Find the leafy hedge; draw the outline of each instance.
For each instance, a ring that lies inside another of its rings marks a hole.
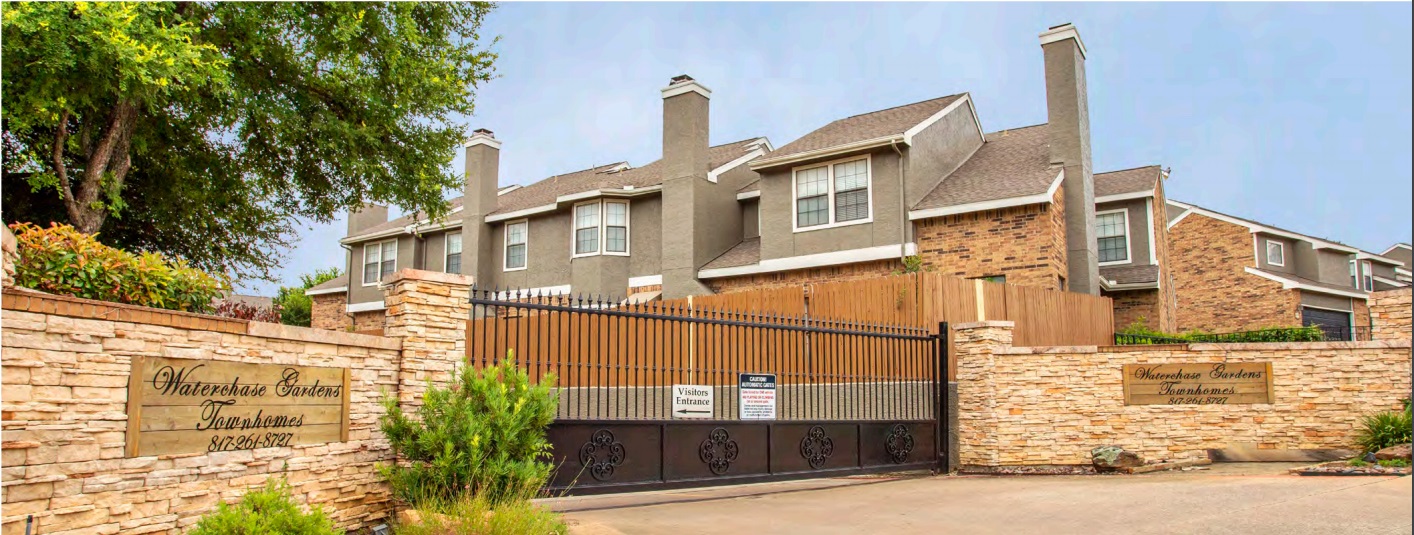
[[[1140,345],[1198,343],[1247,343],[1270,342],[1319,342],[1325,339],[1325,333],[1317,326],[1295,327],[1275,327],[1249,331],[1226,333],[1208,333],[1200,331],[1192,331],[1185,333],[1167,333],[1150,329],[1137,321],[1116,333],[1116,343],[1120,345]]]
[[[189,266],[180,259],[170,260],[157,253],[148,252],[135,254],[101,244],[96,239],[96,234],[83,234],[70,225],[51,224],[47,229],[30,223],[14,223],[10,225],[17,239],[18,259],[15,266],[15,283],[19,286],[55,294],[159,308],[195,312],[211,312],[213,300],[229,291],[229,282],[224,275],[212,275]]]
[[[311,506],[311,512],[305,513],[292,499],[289,486],[283,479],[268,479],[264,488],[248,491],[235,506],[219,503],[217,510],[201,518],[188,535],[244,535],[267,534],[294,535],[343,535],[343,530],[336,529],[333,522],[318,505]]]

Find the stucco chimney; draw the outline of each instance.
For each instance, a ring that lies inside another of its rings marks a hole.
[[[473,277],[474,284],[489,284],[493,277],[493,263],[491,226],[484,223],[485,216],[497,210],[499,174],[499,158],[501,143],[489,129],[476,129],[465,144],[465,185],[462,212],[462,253],[461,274]]]
[[[346,236],[354,236],[369,228],[388,221],[388,207],[384,205],[368,204],[357,210],[350,211],[347,223],[347,232]]]
[[[1069,290],[1078,293],[1099,294],[1097,243],[1094,234],[1094,191],[1088,118],[1088,103],[1085,72],[1086,51],[1078,31],[1072,24],[1067,23],[1047,30],[1039,35],[1044,57],[1048,116],[1047,131],[1051,165],[1057,169],[1064,169],[1064,178],[1062,183],[1066,233],[1067,285]]]
[[[672,77],[669,85],[662,90],[663,104],[663,158],[662,257],[663,297],[669,299],[711,293],[710,289],[700,283],[696,277],[697,269],[709,260],[700,244],[699,228],[709,226],[708,215],[697,210],[698,201],[712,184],[708,181],[709,117],[710,90],[686,75]]]

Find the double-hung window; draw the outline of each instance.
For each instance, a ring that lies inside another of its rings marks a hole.
[[[1096,213],[1096,217],[1098,257],[1099,263],[1120,263],[1129,261],[1128,222],[1127,209]]]
[[[504,263],[503,270],[508,271],[520,270],[527,268],[528,244],[528,221],[524,220],[516,222],[505,224],[505,242]]]
[[[446,233],[445,246],[445,252],[444,271],[447,273],[460,274],[461,270],[462,234],[458,231],[454,231]]]
[[[396,267],[397,253],[397,239],[382,242],[365,244],[364,253],[362,285],[367,286],[376,284],[384,277],[393,273]]]
[[[1350,279],[1352,286],[1357,289],[1360,288],[1359,279],[1357,269],[1357,265],[1356,260],[1348,260],[1349,266],[1349,271]]]
[[[1363,289],[1367,291],[1373,291],[1373,282],[1372,261],[1361,261],[1362,279],[1364,284]]]
[[[1284,243],[1268,240],[1266,240],[1266,246],[1267,264],[1275,266],[1284,266]]]
[[[572,252],[574,257],[587,256],[602,254],[625,256],[629,254],[630,226],[629,202],[619,200],[601,200],[583,203],[575,206],[573,214],[574,232]]]
[[[847,224],[867,222],[871,220],[870,196],[870,159],[865,157],[794,170],[793,182],[795,215],[794,226],[796,230],[806,230],[816,227],[823,228]]]

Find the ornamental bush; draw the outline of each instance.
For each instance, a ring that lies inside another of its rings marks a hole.
[[[1406,402],[1404,410],[1379,412],[1363,416],[1355,436],[1356,443],[1366,452],[1375,452],[1381,449],[1391,446],[1410,443],[1414,432],[1414,423],[1409,406]]]
[[[309,513],[303,512],[291,497],[288,484],[282,480],[272,478],[267,481],[264,488],[250,491],[243,496],[238,504],[231,506],[225,503],[219,503],[217,510],[203,517],[187,535],[242,535],[265,534],[298,535],[342,535],[344,531],[336,529],[331,519],[316,504]]]
[[[213,275],[188,266],[182,259],[170,260],[157,253],[147,252],[135,254],[101,244],[96,239],[97,234],[83,234],[70,225],[51,224],[47,229],[30,223],[14,223],[9,226],[16,236],[18,258],[15,265],[15,285],[55,294],[189,312],[211,312],[213,300],[229,291],[229,284],[224,275]]]
[[[1270,342],[1319,342],[1325,339],[1324,332],[1317,326],[1293,327],[1273,327],[1249,331],[1216,334],[1199,331],[1192,331],[1184,333],[1167,333],[1150,329],[1143,324],[1141,319],[1116,332],[1117,344],[1125,345],[1179,344],[1196,342],[1201,343],[1247,343]]]
[[[552,389],[553,375],[534,385],[526,373],[514,365],[513,352],[499,365],[476,370],[465,366],[456,372],[450,388],[429,385],[414,418],[402,412],[395,397],[384,396],[385,415],[380,418],[380,426],[398,457],[406,462],[378,467],[388,480],[395,496],[418,507],[450,504],[474,495],[496,505],[535,493],[550,476],[549,444],[544,433],[556,413],[557,399]]]

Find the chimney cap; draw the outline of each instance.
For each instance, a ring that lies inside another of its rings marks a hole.
[[[486,145],[497,150],[501,148],[501,142],[494,137],[494,133],[491,130],[483,128],[474,129],[472,136],[464,142],[464,147],[469,148],[478,145]]]
[[[710,99],[711,90],[706,87],[687,74],[681,74],[671,78],[670,83],[666,88],[662,89],[662,97],[665,99],[690,92],[695,92],[705,98]]]
[[[1074,39],[1075,45],[1079,50],[1083,59],[1087,57],[1087,52],[1082,40],[1075,26],[1071,23],[1066,23],[1050,27],[1048,30],[1039,34],[1041,45],[1044,47],[1049,44],[1059,42],[1068,39]]]

